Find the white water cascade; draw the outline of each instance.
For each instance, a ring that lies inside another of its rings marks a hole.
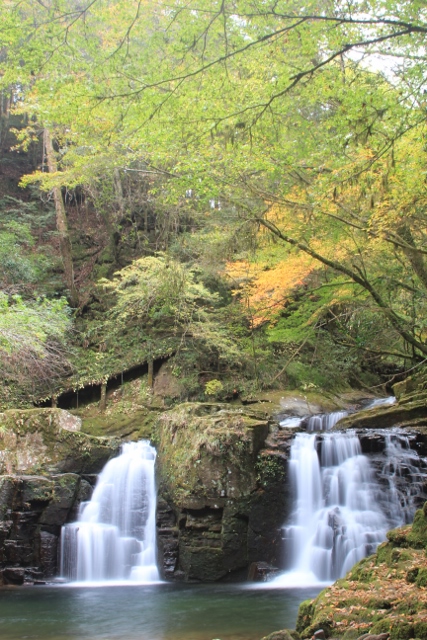
[[[91,500],[81,505],[78,522],[63,526],[61,538],[61,575],[66,579],[87,582],[99,582],[128,580],[134,582],[154,582],[160,580],[156,562],[156,531],[155,524],[156,496],[154,470],[156,451],[147,440],[134,443],[124,443],[121,455],[109,461],[99,476]]]
[[[330,433],[323,431],[328,422],[323,415],[315,425],[320,432],[297,433],[292,444],[289,465],[289,473],[294,507],[289,522],[283,529],[288,570],[274,581],[279,585],[290,586],[330,582],[345,575],[357,561],[374,552],[379,544],[386,539],[386,532],[390,529],[412,521],[417,499],[424,495],[426,479],[426,463],[410,446],[409,438],[397,429],[374,434],[383,441],[383,452],[371,458],[363,455],[358,435],[351,431]]]
[[[358,437],[350,433],[323,434],[319,453],[317,449],[318,437],[314,434],[297,434],[291,450],[290,477],[296,500],[291,523],[284,529],[287,554],[292,559],[290,571],[295,572],[298,582],[328,582],[343,576],[358,560],[375,551],[377,545],[384,540],[388,526],[387,519],[378,504],[378,494],[381,490],[366,456],[362,455]]]
[[[309,417],[307,424],[307,431],[311,432],[320,431],[328,431],[332,429],[337,422],[348,415],[348,411],[339,411],[335,412],[316,415]]]
[[[412,522],[417,498],[424,497],[426,477],[425,460],[419,456],[417,452],[412,449],[409,436],[398,429],[394,429],[385,434],[385,452],[386,456],[380,470],[380,477],[387,485],[386,495],[388,499],[383,506],[383,510],[386,514],[391,528]]]

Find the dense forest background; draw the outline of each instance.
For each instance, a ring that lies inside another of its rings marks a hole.
[[[155,364],[167,360],[181,387],[180,397],[228,399],[267,388],[342,389],[349,385],[378,388],[408,371],[422,370],[426,359],[427,219],[426,59],[427,7],[420,0],[306,0],[173,0],[169,3],[144,0],[2,0],[0,30],[0,344],[1,408],[54,401],[62,393],[95,385],[104,393],[107,381],[145,366],[150,387]]]

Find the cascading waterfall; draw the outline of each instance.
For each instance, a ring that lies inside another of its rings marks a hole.
[[[160,580],[156,562],[156,532],[155,525],[156,495],[154,470],[156,451],[147,440],[135,443],[125,443],[120,456],[109,461],[99,476],[91,500],[81,505],[78,521],[64,526],[62,530],[61,543],[61,575],[67,579],[88,582],[99,582],[123,580],[138,582],[154,582]]]
[[[421,459],[417,452],[411,449],[409,437],[398,429],[394,429],[385,434],[385,450],[386,458],[381,467],[379,476],[386,484],[388,490],[386,494],[389,498],[386,504],[383,504],[383,509],[387,516],[391,528],[412,522],[414,513],[414,506],[416,499],[424,495],[426,475],[425,470],[425,461]]]
[[[277,578],[276,583],[283,585],[306,585],[318,582],[330,582],[344,575],[359,560],[375,551],[379,543],[384,540],[389,529],[411,521],[415,510],[415,498],[422,493],[426,477],[425,462],[411,449],[408,437],[395,429],[382,434],[385,445],[384,455],[373,463],[362,453],[360,441],[355,432],[327,432],[337,421],[337,411],[335,414],[312,417],[307,424],[308,433],[296,433],[291,449],[289,464],[289,474],[294,500],[294,508],[289,522],[283,530],[288,568],[287,573]],[[281,426],[297,427],[290,417]]]
[[[336,423],[340,420],[348,415],[348,411],[338,411],[330,413],[311,416],[308,420],[307,427],[307,431],[312,432],[322,431],[326,431],[331,430]]]
[[[378,494],[381,490],[366,456],[362,455],[359,439],[355,434],[323,434],[321,442],[316,434],[297,434],[291,450],[291,457],[289,466],[290,478],[296,499],[295,510],[290,523],[284,530],[288,556],[293,560],[290,570],[296,571],[301,581],[332,581],[344,575],[358,560],[375,551],[376,546],[384,539],[388,526],[387,520],[378,504]],[[320,456],[317,448],[320,443]]]
[[[312,432],[331,430],[337,422],[348,415],[348,411],[339,411],[325,414],[320,414],[308,417],[288,417],[282,420],[280,423],[281,428],[299,428],[301,425],[306,424],[307,431]]]

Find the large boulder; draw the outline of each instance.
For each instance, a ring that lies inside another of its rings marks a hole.
[[[64,473],[97,474],[111,457],[117,453],[120,443],[119,439],[96,437],[80,432],[81,420],[64,410],[53,408],[48,409],[12,410],[0,414],[0,474],[15,474]]]
[[[211,581],[221,579],[231,572],[246,569],[251,562],[262,560],[277,565],[281,549],[280,528],[284,520],[284,489],[285,461],[279,457],[264,457],[261,451],[270,429],[266,413],[245,408],[233,408],[228,405],[200,403],[185,403],[160,416],[157,429],[158,454],[160,481],[159,537],[166,557],[165,572],[168,577],[189,580]]]
[[[421,431],[425,430],[427,426],[427,402],[426,398],[421,397],[410,402],[404,403],[399,403],[389,406],[381,406],[356,412],[358,413],[351,414],[337,422],[334,428],[336,430],[360,428],[370,428],[374,429],[389,428],[396,426],[405,427],[415,427]]]

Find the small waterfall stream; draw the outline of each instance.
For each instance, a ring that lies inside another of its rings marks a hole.
[[[319,582],[330,582],[344,576],[356,562],[375,551],[379,543],[385,540],[387,530],[411,521],[416,507],[415,498],[423,493],[426,476],[426,464],[410,446],[409,438],[397,429],[380,432],[384,442],[384,452],[371,459],[363,453],[358,435],[352,431],[327,433],[345,413],[336,412],[306,419],[307,433],[296,433],[291,447],[289,473],[294,505],[290,519],[283,530],[288,570],[274,581],[281,585],[307,585]],[[298,426],[295,417],[281,421],[281,427],[294,428]]]
[[[155,524],[156,496],[154,470],[156,451],[147,440],[134,443],[124,443],[121,455],[109,461],[99,476],[91,500],[81,505],[78,522],[63,526],[61,538],[61,575],[67,579],[88,582],[99,582],[125,580],[136,582],[154,582],[160,580],[156,562],[156,533]]]
[[[311,432],[324,431],[328,431],[332,429],[338,421],[348,415],[348,411],[340,411],[312,416],[308,419],[307,426],[307,431]]]

